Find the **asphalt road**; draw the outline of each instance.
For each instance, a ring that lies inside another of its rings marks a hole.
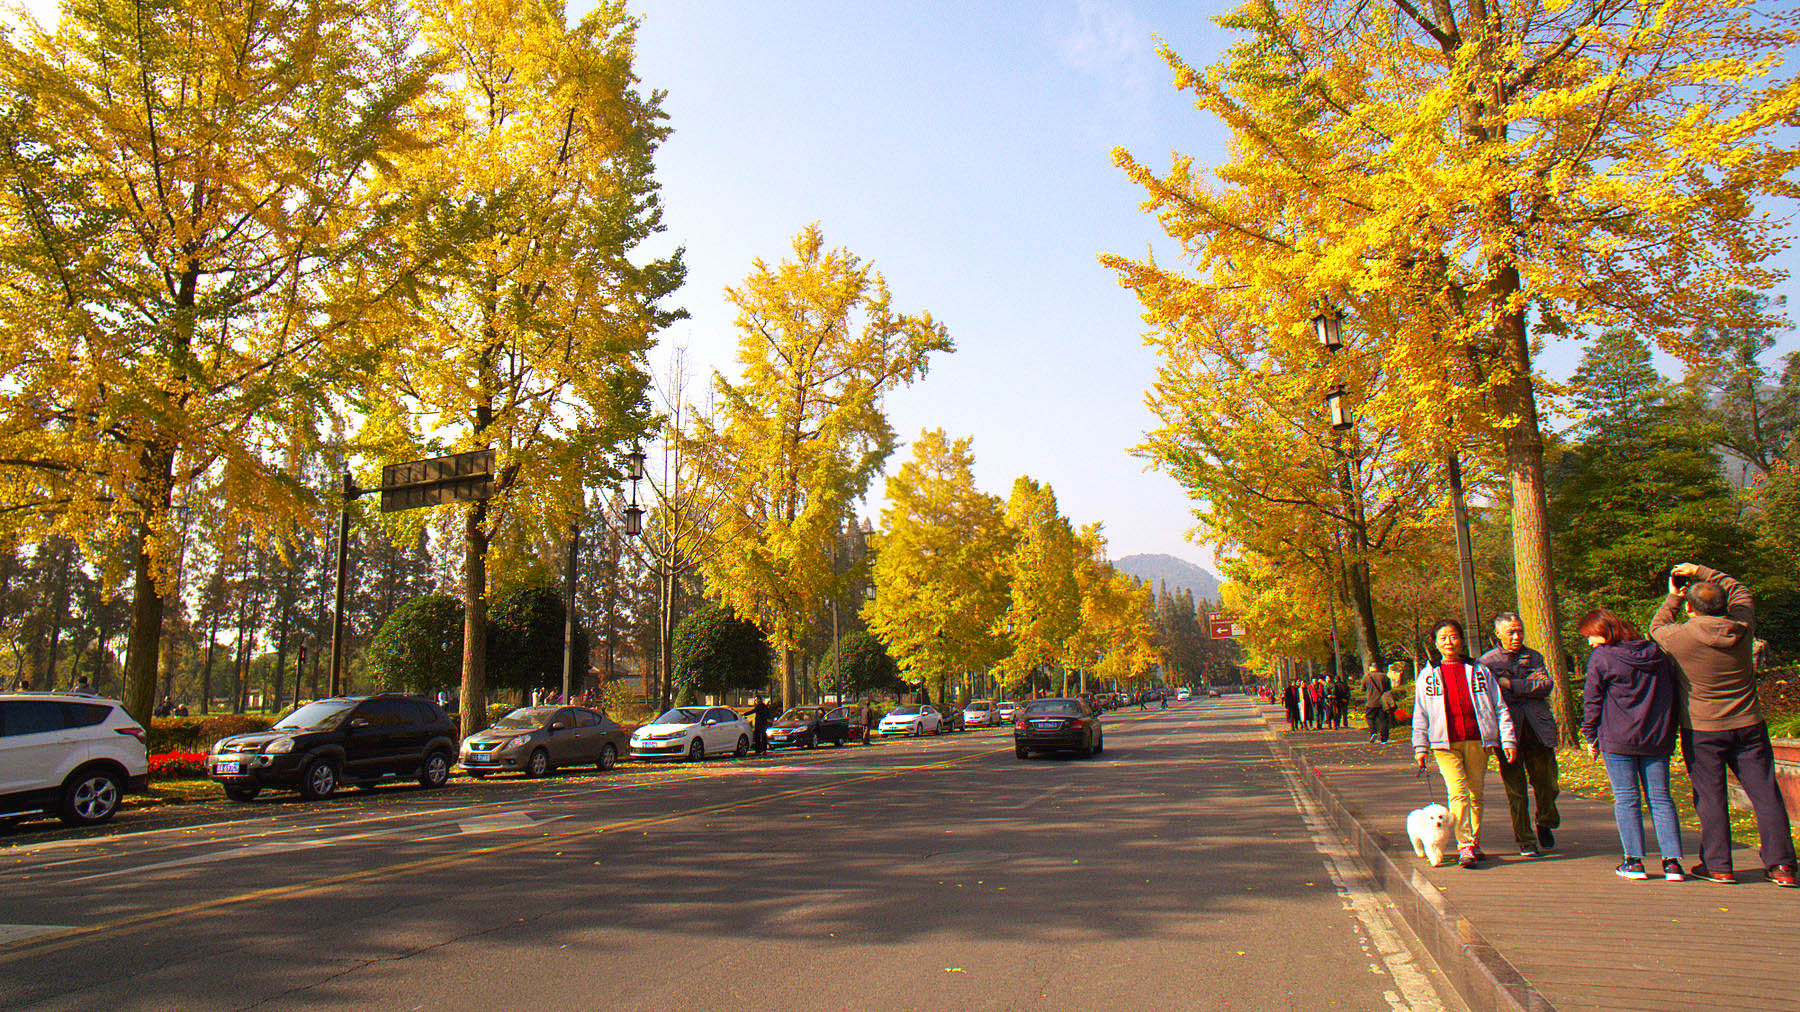
[[[143,813],[100,835],[37,831],[0,837],[0,1009],[118,1009],[156,1008],[599,1009],[802,1008],[1453,1009],[1431,968],[1420,964],[1299,801],[1248,701],[1230,697],[1106,716],[1106,753],[1093,760],[1013,757],[1009,730],[993,729],[934,738],[526,781],[496,778],[431,792],[395,787],[309,805],[275,794],[250,805]]]

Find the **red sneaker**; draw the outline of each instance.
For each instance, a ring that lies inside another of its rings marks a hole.
[[[1783,864],[1767,869],[1768,880],[1778,886],[1787,887],[1800,887],[1800,879],[1796,879],[1796,870],[1794,864]]]
[[[1691,877],[1720,884],[1737,884],[1737,879],[1733,871],[1729,870],[1712,871],[1702,864],[1697,864],[1688,869]]]

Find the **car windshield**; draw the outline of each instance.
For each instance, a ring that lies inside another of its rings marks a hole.
[[[913,705],[896,707],[888,716],[911,716],[918,715],[921,707]]]
[[[651,723],[658,724],[667,724],[680,725],[701,723],[705,716],[705,709],[697,707],[677,707],[662,714]]]
[[[808,723],[819,718],[823,712],[820,708],[797,707],[789,710],[779,718],[781,723]]]
[[[534,729],[543,727],[558,709],[553,707],[518,708],[490,725],[497,729]]]
[[[990,704],[986,702],[975,702],[970,704],[966,707],[968,710],[975,711],[986,710],[990,708]]]
[[[1082,711],[1079,703],[1071,700],[1046,700],[1031,703],[1026,709],[1026,713],[1031,716],[1050,715],[1080,715]]]
[[[334,699],[318,701],[306,704],[284,719],[276,726],[276,730],[332,729],[357,705],[355,700]]]

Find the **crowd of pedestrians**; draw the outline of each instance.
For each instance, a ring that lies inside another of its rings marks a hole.
[[[1603,763],[1612,791],[1622,858],[1616,874],[1629,879],[1648,879],[1642,812],[1649,809],[1664,880],[1680,881],[1690,876],[1717,883],[1734,884],[1725,778],[1727,768],[1738,778],[1755,812],[1766,879],[1780,886],[1798,886],[1789,818],[1775,780],[1773,750],[1756,691],[1754,668],[1754,603],[1749,589],[1723,572],[1685,562],[1671,570],[1668,595],[1650,623],[1649,636],[1607,608],[1589,611],[1575,625],[1593,649],[1584,683],[1581,732],[1588,752]],[[1497,646],[1474,660],[1467,655],[1465,629],[1451,618],[1432,628],[1433,662],[1419,672],[1410,737],[1418,769],[1431,757],[1445,786],[1460,866],[1474,868],[1487,858],[1480,845],[1488,757],[1497,757],[1518,854],[1531,858],[1556,847],[1559,730],[1547,702],[1552,685],[1542,654],[1524,644],[1524,625],[1517,615],[1503,612],[1493,623]],[[1670,789],[1671,760],[1678,747],[1688,772],[1701,827],[1699,862],[1687,869],[1681,830]],[[1393,685],[1373,666],[1363,682],[1371,740],[1386,740],[1383,700],[1391,703]],[[1288,705],[1290,725],[1306,721],[1304,691]]]
[[[1283,704],[1291,730],[1347,729],[1351,697],[1348,685],[1343,679],[1315,675],[1307,679],[1290,682],[1284,690]]]

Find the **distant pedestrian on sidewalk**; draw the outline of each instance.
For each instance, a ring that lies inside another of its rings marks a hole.
[[[1283,703],[1287,720],[1290,727],[1290,732],[1297,731],[1301,723],[1301,705],[1300,701],[1301,689],[1297,682],[1289,681],[1283,692]]]
[[[1331,680],[1330,686],[1332,693],[1332,709],[1335,725],[1339,730],[1348,729],[1348,715],[1351,696],[1347,681],[1340,677],[1336,677]]]
[[[1448,806],[1457,836],[1459,862],[1463,868],[1474,868],[1485,856],[1478,845],[1483,813],[1483,788],[1489,751],[1498,751],[1506,761],[1517,761],[1516,733],[1491,672],[1479,662],[1464,659],[1465,634],[1459,621],[1443,618],[1432,628],[1437,662],[1419,673],[1412,722],[1412,739],[1417,767],[1423,768],[1428,751],[1435,757],[1447,794]]]
[[[1380,661],[1376,660],[1370,663],[1361,685],[1365,700],[1365,713],[1371,743],[1386,743],[1390,740],[1391,726],[1391,716],[1383,700],[1383,696],[1391,696],[1392,685]]]
[[[1561,823],[1556,801],[1559,793],[1559,773],[1555,750],[1561,736],[1547,700],[1553,686],[1542,654],[1524,645],[1524,626],[1518,615],[1508,612],[1495,616],[1493,627],[1499,645],[1479,659],[1494,674],[1518,736],[1518,760],[1500,762],[1500,773],[1507,795],[1514,835],[1521,856],[1531,857],[1555,847],[1554,831]],[[1529,804],[1528,787],[1536,802],[1534,817]]]
[[[1658,841],[1664,879],[1681,882],[1685,877],[1679,822],[1669,790],[1669,763],[1677,742],[1676,725],[1678,682],[1673,663],[1663,650],[1623,619],[1605,608],[1586,612],[1576,629],[1595,648],[1588,665],[1584,694],[1584,733],[1589,754],[1603,760],[1614,797],[1614,813],[1624,857],[1615,873],[1629,879],[1647,879],[1641,805],[1647,802]]]
[[[1736,775],[1752,804],[1761,841],[1760,857],[1769,881],[1788,888],[1798,885],[1790,821],[1775,781],[1773,753],[1757,694],[1753,661],[1755,612],[1752,594],[1742,583],[1719,571],[1687,562],[1672,568],[1668,595],[1651,622],[1650,636],[1673,657],[1686,699],[1679,716],[1681,744],[1701,825],[1700,863],[1691,870],[1696,877],[1723,883],[1734,883],[1725,781],[1727,767]],[[1676,623],[1676,612],[1685,604],[1688,618]]]
[[[759,756],[767,753],[766,729],[772,713],[772,709],[759,694],[755,699],[751,713],[754,721],[753,727],[754,749]]]

